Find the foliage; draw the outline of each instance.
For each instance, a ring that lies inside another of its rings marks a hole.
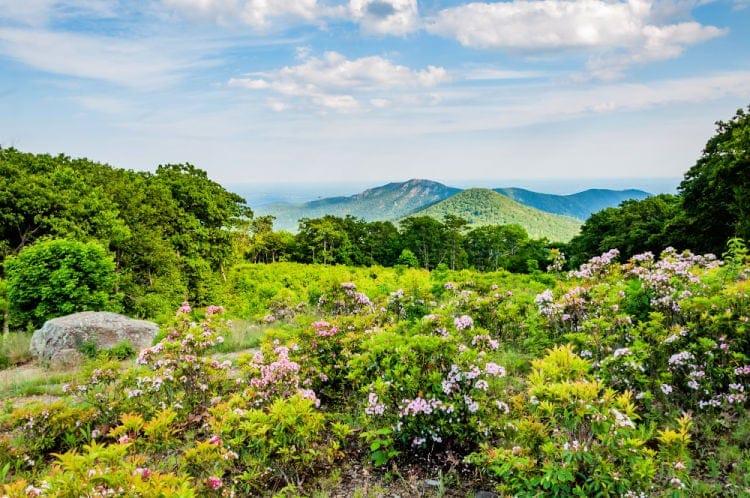
[[[750,176],[748,172],[750,168],[750,114],[740,109],[729,121],[717,121],[715,135],[708,140],[699,159],[687,172],[679,188],[686,220],[685,234],[687,245],[695,250],[708,252],[721,253],[728,239],[735,237],[750,241]]]
[[[114,294],[115,284],[115,266],[111,258],[102,247],[95,243],[85,243],[68,240],[49,240],[38,242],[25,248],[18,256],[6,258],[5,267],[8,278],[8,297],[11,322],[18,326],[29,323],[38,328],[48,319],[78,311],[91,310],[116,310],[120,308]]]
[[[541,211],[518,203],[506,196],[488,189],[473,188],[463,191],[445,200],[421,210],[415,212],[412,216],[428,216],[438,219],[442,219],[446,216],[451,215],[466,219],[471,227],[514,224],[523,227],[526,232],[536,239],[544,237],[555,241],[566,242],[579,232],[580,222],[572,218]]]
[[[655,252],[672,245],[683,246],[683,242],[677,238],[674,227],[680,214],[680,197],[668,194],[663,194],[640,200],[627,200],[621,203],[619,207],[605,209],[594,214],[585,221],[579,234],[569,242],[568,251],[575,256],[572,263],[579,264],[600,253],[616,248],[626,257],[649,251]]]
[[[54,237],[87,242],[96,241],[113,255],[118,277],[118,291],[124,295],[123,305],[129,313],[151,316],[168,312],[186,296],[207,303],[231,259],[236,233],[232,228],[253,215],[240,197],[227,191],[207,177],[206,173],[191,165],[165,165],[158,168],[155,174],[118,169],[83,159],[23,153],[13,149],[0,149],[0,259],[13,255],[40,239]]]

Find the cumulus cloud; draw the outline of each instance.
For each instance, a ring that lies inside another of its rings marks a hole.
[[[294,98],[299,97],[318,107],[341,111],[351,111],[363,105],[355,96],[366,95],[371,107],[384,107],[386,100],[382,95],[372,95],[393,90],[416,91],[420,89],[431,88],[448,79],[447,72],[443,68],[430,66],[422,70],[413,70],[405,66],[395,64],[388,60],[379,56],[372,56],[351,60],[336,52],[327,52],[321,57],[309,57],[297,66],[288,66],[274,72],[250,74],[242,78],[233,78],[228,82],[229,86],[254,90],[268,90],[280,95]]]
[[[273,21],[282,18],[297,18],[308,22],[316,19],[320,14],[320,7],[316,0],[162,0],[165,5],[173,8],[189,17],[197,19],[203,19],[220,24],[228,25],[240,23],[248,25],[260,30],[268,29]]]
[[[464,46],[477,48],[515,50],[528,52],[573,50],[580,49],[606,55],[591,65],[604,75],[608,72],[614,74],[633,64],[671,58],[680,55],[686,46],[726,34],[726,30],[693,22],[682,22],[670,24],[658,24],[654,19],[664,17],[664,5],[657,8],[648,0],[609,1],[602,0],[514,0],[510,2],[486,3],[470,3],[440,11],[425,27],[431,33],[455,39]],[[605,69],[608,57],[612,59],[611,67]]]
[[[351,0],[349,6],[351,18],[360,24],[363,30],[368,33],[379,34],[402,35],[415,31],[419,26],[419,16],[417,0]]]

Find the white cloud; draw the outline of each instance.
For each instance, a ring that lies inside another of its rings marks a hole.
[[[429,32],[454,39],[468,47],[538,52],[581,49],[594,53],[606,54],[592,65],[602,73],[614,75],[629,65],[676,57],[681,54],[685,46],[705,41],[724,34],[726,30],[693,22],[684,22],[672,24],[654,24],[652,18],[663,17],[664,9],[660,4],[656,8],[649,0],[609,1],[603,0],[514,0],[510,2],[486,3],[470,3],[440,11],[425,27]],[[613,60],[612,68],[606,68],[608,58]]]
[[[423,70],[416,71],[378,56],[372,56],[351,60],[336,52],[326,52],[322,58],[311,57],[296,66],[288,66],[274,72],[254,74],[244,78],[233,78],[228,82],[229,86],[254,90],[269,90],[288,97],[300,97],[318,107],[342,111],[351,111],[361,106],[355,95],[368,94],[394,90],[416,90],[433,87],[449,79],[444,68],[429,66]],[[380,97],[376,95],[370,99],[371,105],[382,107]]]
[[[259,30],[264,30],[269,28],[273,20],[284,18],[298,18],[309,22],[314,20],[320,15],[320,8],[316,0],[163,0],[164,5],[174,8],[192,18],[206,20],[224,25],[245,24]]]
[[[127,113],[131,110],[131,106],[125,101],[115,98],[100,95],[98,96],[85,96],[75,97],[74,101],[78,102],[81,106],[89,110],[105,114],[114,115],[122,115]]]
[[[415,31],[419,26],[419,16],[417,0],[351,0],[349,6],[350,14],[353,20],[359,23],[365,33],[399,35],[403,35]]]
[[[710,26],[706,27],[694,22],[687,22],[663,27],[645,26],[643,30],[645,38],[640,46],[633,46],[627,53],[605,53],[601,55],[592,57],[586,65],[593,76],[605,79],[620,77],[628,67],[636,65],[679,57],[683,53],[685,46],[705,41],[726,33],[726,31]]]
[[[11,21],[32,26],[43,26],[53,17],[63,18],[70,17],[85,17],[106,18],[115,16],[117,4],[116,0],[0,0],[0,20]]]
[[[165,86],[178,80],[186,69],[208,65],[196,54],[180,56],[170,52],[164,41],[136,42],[107,37],[58,32],[39,29],[0,28],[0,53],[27,65],[47,72],[82,78],[100,80],[135,88],[152,88]]]

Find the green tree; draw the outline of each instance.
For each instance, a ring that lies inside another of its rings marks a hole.
[[[465,266],[467,256],[462,246],[463,238],[463,233],[469,224],[468,220],[459,216],[452,214],[446,214],[443,218],[443,222],[446,232],[447,245],[449,250],[448,255],[449,265],[451,270],[459,269]]]
[[[474,228],[466,236],[464,244],[468,257],[468,263],[479,271],[495,271],[501,268],[510,269],[512,262],[520,252],[529,239],[528,235],[522,226],[515,224],[507,225],[485,226]]]
[[[681,214],[679,197],[671,194],[662,194],[641,200],[627,200],[615,208],[608,208],[593,214],[582,226],[580,234],[571,240],[565,252],[571,255],[571,263],[576,266],[592,257],[614,248],[618,249],[625,259],[633,255],[649,251],[658,254],[667,246],[683,247],[685,243],[676,227],[679,221]]]
[[[684,231],[691,249],[697,251],[721,254],[730,238],[737,237],[750,241],[750,115],[740,108],[728,122],[718,121],[716,134],[706,143],[701,156],[693,167],[688,171],[679,187],[681,194],[686,226]]]
[[[115,282],[114,263],[111,256],[99,244],[92,242],[86,243],[70,240],[55,239],[40,241],[23,249],[18,255],[7,258],[4,265],[7,277],[9,316],[11,324],[15,326],[24,326],[29,323],[36,327],[53,317],[86,310],[119,310],[119,305],[114,294]]]
[[[407,249],[403,249],[401,253],[397,259],[395,264],[399,266],[404,266],[408,268],[419,268],[419,261],[415,254],[411,250]]]
[[[401,222],[401,231],[404,247],[412,251],[418,258],[421,266],[427,269],[434,269],[439,264],[445,260],[449,249],[449,242],[446,228],[444,224],[428,216],[416,216],[407,218]]]
[[[394,266],[402,251],[402,242],[400,234],[394,224],[388,221],[375,221],[367,223],[366,228],[365,247],[365,251],[371,264],[378,264],[384,266]]]
[[[307,262],[329,264],[347,264],[349,260],[349,250],[350,244],[347,233],[341,226],[341,218],[329,215],[315,219],[304,218],[300,220],[299,229],[296,239],[297,257],[300,261]]]

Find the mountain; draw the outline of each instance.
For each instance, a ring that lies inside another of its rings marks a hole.
[[[625,200],[632,199],[640,200],[652,195],[647,192],[635,189],[624,190],[590,189],[569,195],[559,195],[539,193],[519,188],[496,188],[495,192],[502,194],[517,202],[546,212],[573,217],[582,220],[588,219],[590,215],[603,209],[616,206]]]
[[[451,214],[467,219],[472,227],[487,225],[517,224],[523,227],[531,238],[537,238],[546,237],[550,240],[564,242],[569,240],[579,232],[581,222],[570,217],[553,214],[520,204],[506,196],[489,189],[473,188],[461,192],[449,198],[414,213],[413,216],[428,216],[441,220],[446,215]]]
[[[318,218],[328,214],[343,217],[349,215],[369,221],[388,220],[397,220],[428,205],[441,201],[462,191],[457,188],[449,187],[440,183],[428,180],[414,179],[404,182],[396,182],[373,188],[351,196],[326,198],[299,204],[272,204],[254,208],[256,216],[270,214],[276,217],[275,228],[295,232],[298,228],[298,219],[303,218]]]

